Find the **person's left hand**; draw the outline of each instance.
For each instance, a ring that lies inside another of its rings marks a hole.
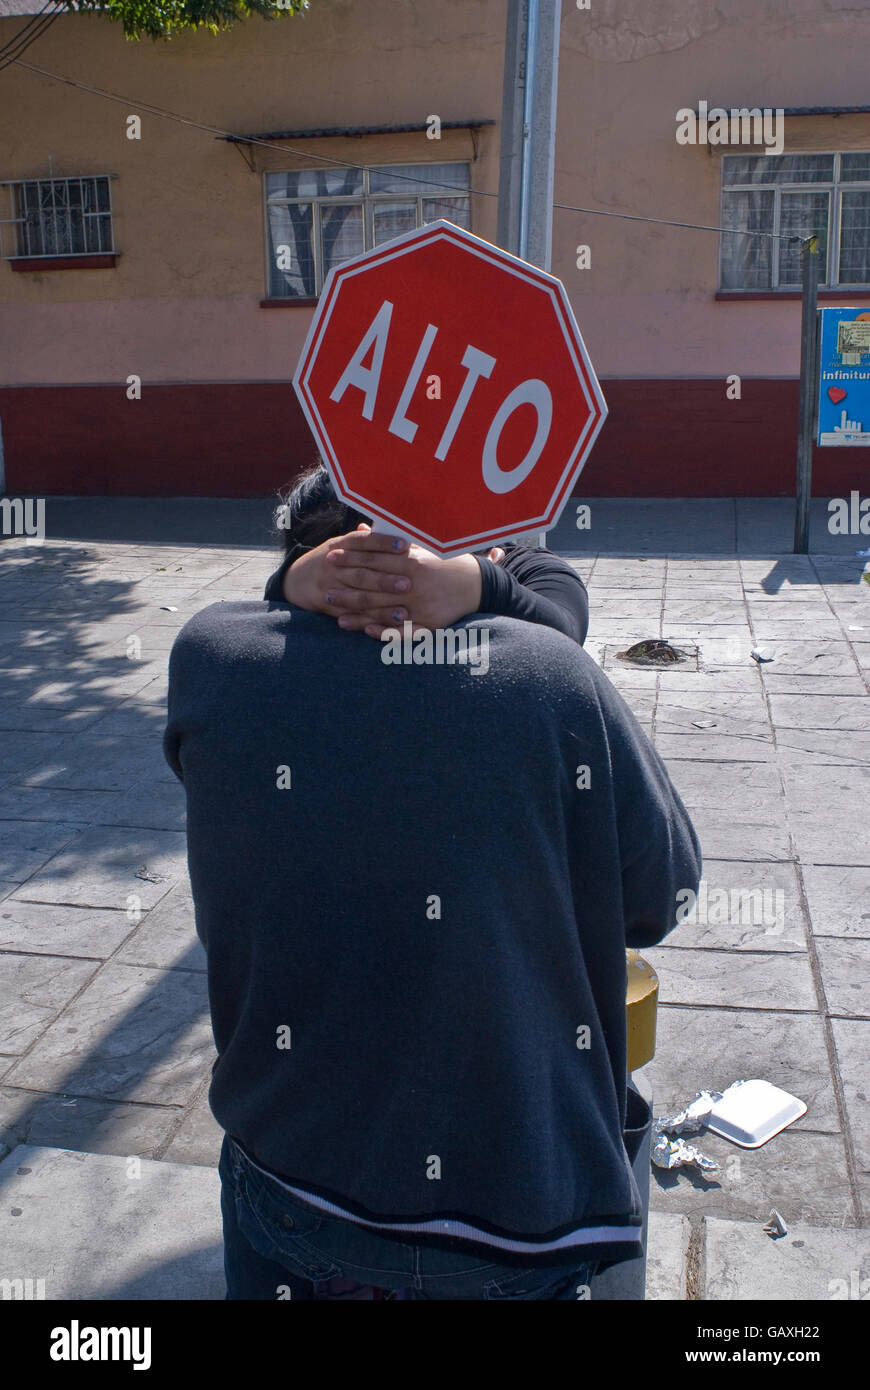
[[[479,609],[482,589],[481,570],[475,555],[465,554],[444,558],[412,543],[407,553],[401,557],[401,572],[410,579],[410,589],[401,595],[401,601],[414,630],[444,628]],[[344,592],[343,597],[350,610],[338,617],[339,626],[348,631],[361,631],[378,640],[389,626],[401,626],[397,623],[384,624],[382,613],[374,614],[367,605],[356,607],[352,595]],[[357,563],[352,551],[339,548],[332,552],[331,562],[340,571]],[[495,562],[503,558],[505,551],[493,547],[488,557]],[[397,558],[391,557],[391,569],[395,572]],[[370,557],[369,564],[377,557]]]

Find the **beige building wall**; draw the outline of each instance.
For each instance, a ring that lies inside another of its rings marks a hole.
[[[362,4],[339,0],[314,0],[309,14],[270,22],[253,19],[218,37],[204,32],[158,43],[124,41],[120,27],[96,16],[66,15],[24,57],[37,67],[131,98],[117,103],[13,65],[5,70],[0,91],[3,128],[12,132],[2,162],[2,179],[111,173],[117,267],[21,273],[0,261],[0,302],[5,324],[2,371],[6,384],[118,381],[133,372],[151,381],[288,380],[311,317],[310,307],[259,308],[266,293],[264,171],[311,167],[310,153],[360,164],[472,161],[472,188],[498,190],[498,136],[494,126],[476,132],[477,156],[468,130],[444,131],[439,141],[420,133],[301,141],[253,151],[254,173],[236,148],[211,133],[148,113],[147,106],[167,109],[202,125],[234,133],[421,123],[433,112],[444,120],[499,119],[503,55],[502,6],[493,0],[446,0],[424,5],[398,0]],[[484,237],[495,238],[496,199],[474,199],[474,226]],[[142,139],[127,139],[127,116],[141,115]],[[0,44],[6,41],[23,20],[0,20]]]
[[[591,10],[579,11],[567,0],[563,8],[556,170],[556,202],[716,227],[720,226],[721,148],[677,144],[675,112],[706,100],[712,108],[870,105],[866,58],[870,47],[870,11],[833,0],[656,0],[591,0]],[[798,374],[800,306],[798,302],[717,302],[713,295],[719,283],[719,235],[715,233],[556,211],[554,215],[553,268],[569,289],[592,358],[603,375],[619,377],[723,377],[730,372],[786,378]],[[865,115],[785,118],[785,151],[870,149],[870,113]],[[577,271],[575,247],[590,245],[592,270]]]
[[[15,66],[6,69],[0,94],[7,139],[2,177],[112,172],[118,266],[114,269],[19,274],[0,263],[0,295],[6,326],[3,372],[6,383],[106,382],[132,372],[160,381],[275,380],[289,375],[311,314],[301,306],[271,312],[258,307],[265,293],[263,172],[306,166],[297,150],[362,164],[474,158],[468,131],[446,131],[439,143],[419,134],[286,143],[282,152],[257,149],[252,173],[237,150],[204,131],[153,115],[136,100],[236,133],[413,121],[500,118],[505,4],[494,0],[372,0],[313,0],[308,14],[271,23],[252,19],[224,35],[191,34],[165,43],[125,41],[118,26],[95,16],[67,15],[28,51],[25,62],[131,98],[116,103]],[[713,106],[866,104],[867,14],[837,0],[727,0],[686,4],[679,0],[594,0],[588,11],[563,1],[555,200],[575,206],[719,226],[720,150],[676,144],[675,112],[704,98]],[[552,268],[566,283],[599,374],[616,377],[752,375],[793,376],[798,369],[797,303],[717,303],[719,235],[556,210]],[[785,150],[870,149],[870,115],[788,118]],[[472,188],[494,195],[498,188],[498,127],[479,131]],[[494,238],[496,199],[473,198],[473,229]],[[142,115],[142,140],[126,139],[127,115]],[[591,249],[591,270],[576,269],[579,245]],[[23,21],[0,20],[0,43]]]

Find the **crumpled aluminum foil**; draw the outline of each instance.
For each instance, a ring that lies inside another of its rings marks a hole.
[[[694,1164],[703,1171],[714,1171],[719,1169],[718,1163],[706,1157],[695,1147],[688,1144],[681,1138],[670,1140],[664,1134],[656,1139],[652,1149],[652,1160],[658,1167],[669,1169]]]
[[[720,1165],[704,1156],[696,1147],[684,1143],[681,1139],[668,1137],[697,1133],[706,1128],[712,1108],[730,1091],[744,1084],[744,1080],[736,1080],[723,1092],[701,1090],[690,1103],[675,1116],[658,1118],[653,1125],[652,1162],[666,1170],[694,1163],[701,1171],[715,1171]]]
[[[653,1130],[656,1135],[669,1133],[675,1135],[696,1133],[703,1129],[715,1104],[722,1099],[722,1093],[715,1091],[700,1091],[694,1100],[674,1117],[663,1117],[654,1122]]]

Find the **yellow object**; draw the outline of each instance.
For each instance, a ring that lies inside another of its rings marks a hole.
[[[655,1051],[656,1016],[659,983],[657,975],[650,965],[633,949],[626,949],[627,982],[626,1009],[627,1070],[630,1073],[651,1061]]]

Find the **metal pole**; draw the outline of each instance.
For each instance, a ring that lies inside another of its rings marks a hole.
[[[508,0],[503,97],[497,244],[546,271],[551,269],[552,218],[561,0]],[[539,545],[546,546],[546,533],[539,533]]]
[[[519,254],[520,205],[524,135],[527,0],[509,0],[507,13],[503,89],[497,243],[512,254]]]
[[[814,234],[803,241],[801,255],[802,273],[801,348],[799,412],[799,429],[797,455],[796,504],[793,554],[807,554],[809,547],[809,535],[813,447],[815,442],[818,399],[818,339],[817,306],[820,258],[819,251],[819,236]]]
[[[509,0],[505,52],[497,242],[510,252],[549,272],[551,265],[552,217],[561,0]]]
[[[524,122],[525,131],[521,201],[521,257],[548,272],[551,268],[555,146],[561,6],[561,0],[528,0],[526,67],[528,78],[526,93],[528,114]]]

